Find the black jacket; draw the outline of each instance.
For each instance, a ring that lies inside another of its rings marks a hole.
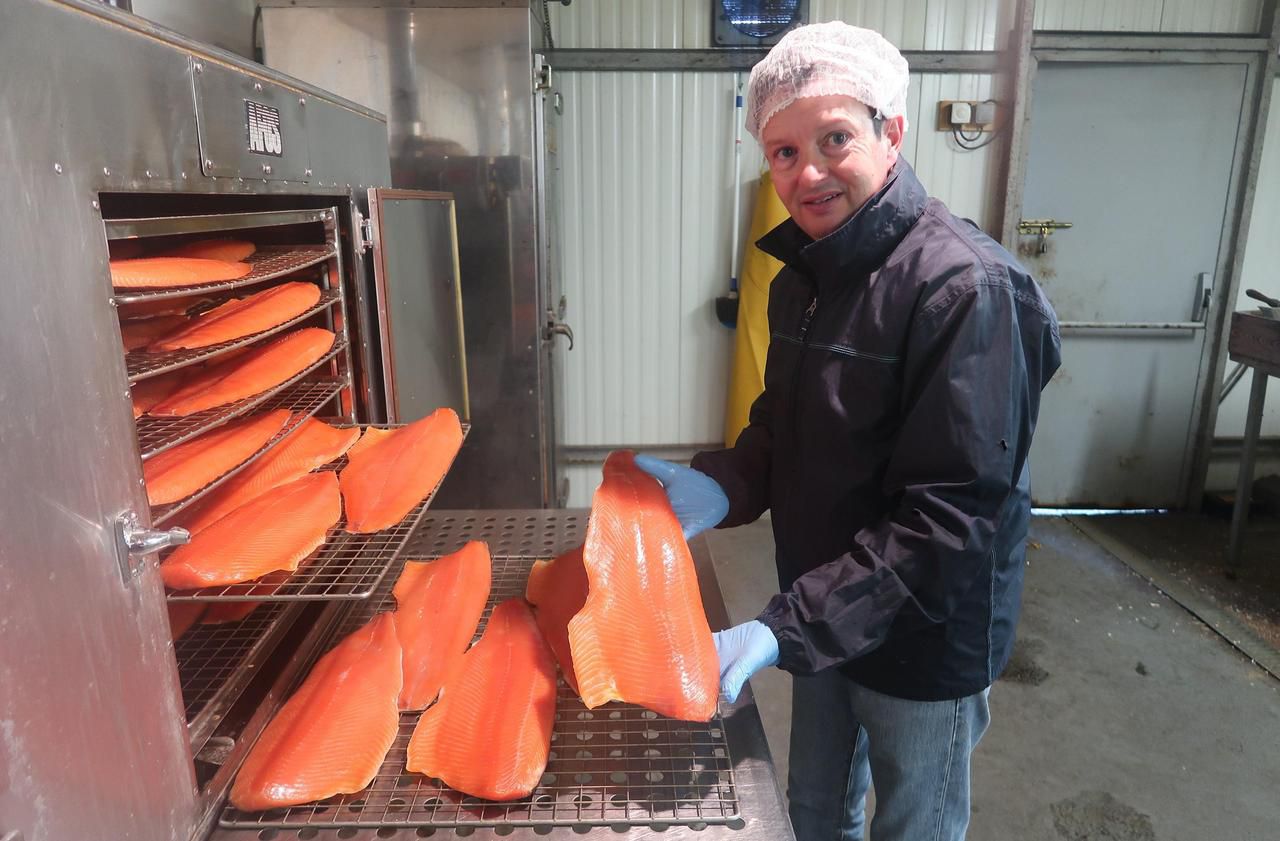
[[[732,506],[721,527],[745,524],[771,508],[781,591],[759,617],[778,636],[781,668],[803,675],[835,666],[866,688],[906,699],[939,700],[963,697],[988,687],[1008,661],[1019,611],[1030,506],[1027,458],[1042,391],[1061,361],[1056,315],[1036,283],[1000,245],[927,194],[906,161],[899,161],[885,186],[841,228],[815,243],[790,219],[758,242],[760,248],[786,264],[771,286],[768,311],[771,334],[763,392],[734,448],[697,454],[692,465],[720,482]]]

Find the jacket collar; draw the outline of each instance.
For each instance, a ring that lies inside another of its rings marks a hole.
[[[789,218],[755,243],[760,249],[793,268],[818,280],[839,275],[844,270],[870,271],[884,262],[923,213],[928,199],[927,193],[908,163],[900,157],[882,188],[874,195],[839,228],[816,242]]]

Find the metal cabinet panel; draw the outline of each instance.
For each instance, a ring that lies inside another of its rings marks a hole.
[[[312,175],[308,145],[306,97],[292,90],[257,79],[236,70],[192,58],[193,84],[203,173],[209,176],[260,179],[264,181],[308,181]]]

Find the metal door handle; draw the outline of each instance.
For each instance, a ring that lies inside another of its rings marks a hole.
[[[571,327],[563,322],[549,321],[544,328],[543,337],[545,341],[552,341],[555,335],[562,335],[568,338],[569,342],[569,350],[572,350],[574,346],[574,335]]]
[[[191,540],[189,530],[182,528],[160,530],[143,527],[136,512],[128,511],[116,519],[117,550],[123,578],[127,583],[141,568],[140,559],[162,549],[187,543]]]

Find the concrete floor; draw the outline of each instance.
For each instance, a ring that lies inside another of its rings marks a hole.
[[[1021,625],[1013,663],[991,692],[992,726],[974,757],[972,839],[1018,839],[1022,841],[1273,841],[1280,838],[1280,684],[1065,519],[1037,518],[1033,520]],[[766,520],[748,527],[715,533],[709,538],[732,621],[752,618],[777,589],[769,524]],[[789,676],[771,668],[751,681],[784,790],[790,708]]]

